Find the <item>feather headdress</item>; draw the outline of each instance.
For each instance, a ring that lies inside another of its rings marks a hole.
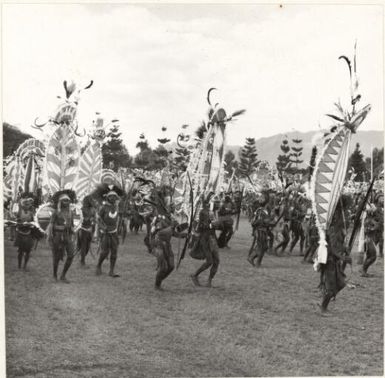
[[[61,200],[65,197],[69,199],[71,203],[75,203],[77,200],[76,194],[73,190],[69,189],[64,190],[58,191],[53,194],[51,199],[53,203],[54,208],[58,208],[58,206]]]
[[[115,185],[109,185],[104,183],[99,185],[95,188],[95,190],[89,195],[93,198],[100,204],[105,200],[108,195],[115,195],[119,197],[121,197],[124,195],[124,191],[119,187]]]

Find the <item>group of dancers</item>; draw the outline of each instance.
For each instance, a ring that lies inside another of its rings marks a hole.
[[[82,200],[82,214],[80,227],[75,229],[73,205],[77,201],[75,192],[71,190],[58,191],[49,199],[53,210],[49,224],[44,233],[34,223],[36,208],[36,199],[32,193],[21,193],[15,222],[9,225],[16,231],[15,244],[18,249],[18,267],[26,270],[31,252],[41,238],[46,237],[52,251],[54,279],[68,284],[67,274],[76,254],[80,254],[80,266],[85,267],[88,253],[95,237],[98,243],[98,259],[95,271],[96,275],[101,275],[103,263],[109,258],[109,277],[120,277],[115,271],[119,245],[127,229],[129,219],[131,231],[136,232],[145,225],[144,248],[158,260],[154,288],[162,291],[162,283],[172,272],[183,256],[176,261],[171,241],[173,237],[183,239],[191,257],[204,262],[190,277],[194,285],[211,287],[220,262],[219,248],[230,248],[229,244],[234,233],[234,224],[242,211],[248,217],[251,224],[251,245],[246,260],[255,267],[260,267],[266,252],[281,257],[286,251],[290,256],[298,242],[303,262],[311,262],[318,247],[319,240],[315,218],[311,210],[311,202],[302,191],[288,188],[278,191],[267,189],[257,193],[250,193],[242,198],[238,192],[223,193],[219,196],[209,193],[199,198],[197,215],[191,224],[178,222],[172,195],[172,188],[166,185],[154,186],[150,193],[143,194],[138,188],[126,194],[118,185],[101,184]],[[362,199],[359,195],[342,194],[327,234],[328,257],[326,264],[322,264],[320,285],[323,295],[321,310],[326,311],[330,301],[345,285],[345,266],[352,261],[347,246],[347,238],[356,212]],[[383,192],[371,193],[371,200],[366,206],[364,241],[366,256],[361,271],[362,276],[367,276],[368,268],[376,261],[378,247],[379,255],[383,257]],[[208,280],[204,283],[200,283],[200,274],[209,269]],[[64,264],[59,276],[59,265],[62,260]]]

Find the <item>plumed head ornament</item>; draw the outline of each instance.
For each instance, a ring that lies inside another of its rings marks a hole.
[[[67,189],[68,190],[63,190],[55,192],[52,196],[51,200],[53,203],[54,208],[58,208],[58,207],[60,203],[63,199],[68,199],[71,203],[75,203],[77,201],[76,194],[73,190]]]
[[[112,196],[121,197],[124,195],[124,191],[119,187],[115,185],[103,183],[103,184],[98,185],[95,190],[91,193],[92,198],[93,198],[100,203],[102,203],[108,196]]]

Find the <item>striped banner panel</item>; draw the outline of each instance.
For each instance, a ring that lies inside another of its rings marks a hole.
[[[102,156],[100,144],[97,142],[92,143],[94,144],[89,145],[80,158],[79,170],[78,177],[76,183],[75,190],[79,199],[83,198],[91,192],[101,182],[102,178]]]
[[[46,171],[49,188],[52,194],[59,190],[68,189],[72,189],[78,174],[80,154],[79,146],[74,133],[68,126],[62,125],[54,132],[48,142],[46,158]]]

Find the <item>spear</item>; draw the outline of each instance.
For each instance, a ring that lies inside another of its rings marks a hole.
[[[186,239],[179,259],[177,263],[177,269],[178,269],[182,259],[184,258],[187,247],[191,236],[192,228],[193,223],[195,214],[194,213],[194,197],[193,188],[190,176],[188,171],[186,171],[190,187],[190,204],[191,208],[190,213],[190,220]]]
[[[354,222],[353,228],[348,245],[348,251],[349,255],[353,247],[357,233],[360,227],[361,221],[361,217],[364,210],[366,204],[370,196],[373,186],[375,179],[373,178],[367,191],[365,196],[357,210]]]
[[[241,209],[244,193],[245,187],[242,188],[242,189],[240,198],[238,202],[238,212],[236,222],[235,230],[238,231],[239,223],[240,219]]]

